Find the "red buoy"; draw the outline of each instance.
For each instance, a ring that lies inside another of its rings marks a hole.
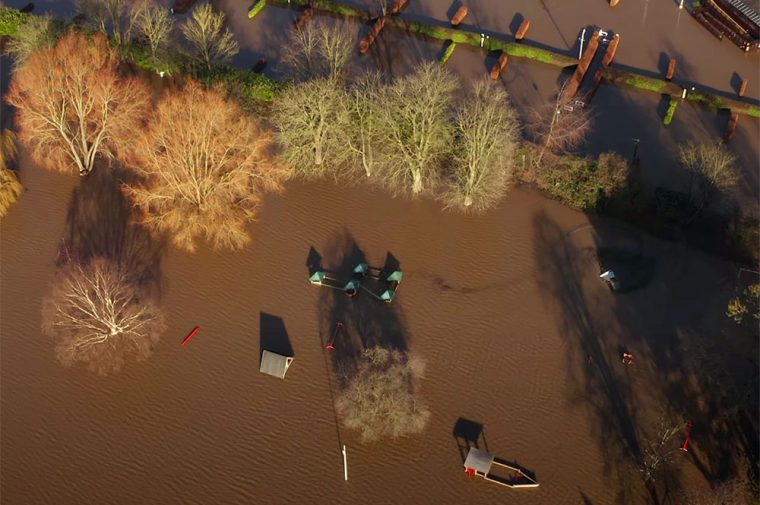
[[[197,334],[200,329],[200,326],[196,326],[184,339],[181,344],[181,346],[183,346],[193,337]]]

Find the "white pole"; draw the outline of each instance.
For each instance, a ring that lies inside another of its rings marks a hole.
[[[480,46],[482,48],[484,46],[485,34],[481,33],[481,37]]]
[[[344,480],[346,481],[348,480],[347,467],[346,447],[347,446],[343,445],[342,453],[343,457],[344,475]]]
[[[680,0],[679,9],[683,9],[684,1],[685,0]]]
[[[579,60],[582,58],[583,46],[586,30],[586,28],[584,28],[582,32],[581,39],[580,47],[579,52]]]
[[[682,94],[682,99],[685,99],[686,97],[687,91],[684,87]]]

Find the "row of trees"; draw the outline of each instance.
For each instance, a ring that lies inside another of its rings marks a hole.
[[[457,101],[454,96],[460,85],[454,76],[436,62],[424,63],[412,74],[390,81],[372,72],[351,80],[344,77],[354,46],[343,27],[314,23],[296,32],[282,59],[295,83],[279,97],[275,105],[274,119],[284,158],[299,175],[308,177],[328,175],[345,179],[362,172],[367,177],[381,182],[393,192],[417,195],[437,191],[449,205],[468,210],[483,210],[493,205],[506,190],[511,176],[513,155],[518,141],[518,122],[504,89],[485,81],[477,83],[473,90]]]
[[[76,0],[76,10],[87,25],[110,39],[122,53],[134,48],[145,47],[152,66],[157,69],[166,67],[167,63],[180,57],[189,59],[198,69],[210,70],[215,63],[227,61],[238,53],[239,47],[231,31],[226,28],[225,14],[214,10],[210,3],[203,3],[194,8],[189,17],[177,28],[169,8],[158,0]],[[13,56],[18,69],[33,52],[39,49],[53,46],[66,30],[62,22],[49,15],[31,16],[8,43],[7,52]]]

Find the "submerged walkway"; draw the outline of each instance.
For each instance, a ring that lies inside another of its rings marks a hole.
[[[539,47],[534,43],[524,41],[518,42],[504,34],[492,34],[486,37],[482,30],[460,25],[455,28],[446,23],[429,19],[424,22],[407,19],[401,14],[384,16],[385,25],[393,26],[417,34],[440,40],[466,44],[489,51],[501,51],[511,57],[524,58],[564,68],[579,64],[578,60],[556,50]],[[686,99],[717,110],[727,109],[734,113],[760,117],[760,107],[741,100],[728,97],[726,93],[714,93],[693,85],[678,85],[678,79],[669,82],[663,78],[650,77],[651,73],[627,67],[626,69],[606,67],[601,73],[606,82],[615,85],[629,85],[642,90],[679,98],[686,92]],[[268,3],[284,7],[309,7],[318,12],[357,18],[363,21],[377,19],[377,15],[363,8],[344,4],[331,0],[268,0]]]

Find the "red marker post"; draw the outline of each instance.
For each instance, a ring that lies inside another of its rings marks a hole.
[[[330,341],[324,348],[328,350],[335,350],[334,344],[339,330],[343,327],[343,323],[341,322],[337,322],[333,333]]]
[[[693,426],[692,421],[688,421],[687,424],[687,434],[686,439],[684,443],[679,449],[683,452],[688,452],[688,447],[690,440],[691,435],[692,427]]]
[[[200,326],[196,326],[184,339],[181,343],[181,346],[183,346],[193,337],[199,332],[200,328]]]

